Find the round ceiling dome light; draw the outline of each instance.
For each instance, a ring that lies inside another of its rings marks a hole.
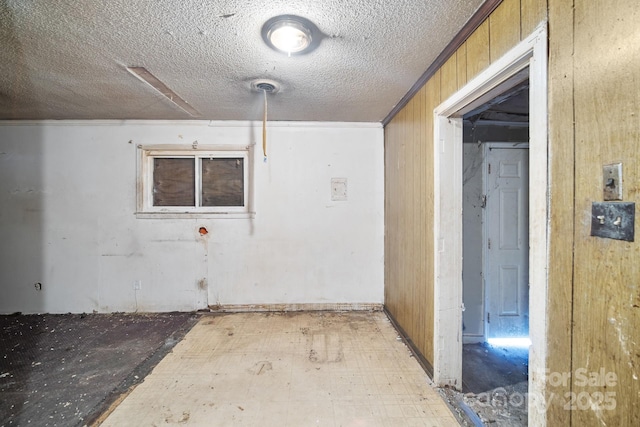
[[[262,37],[267,45],[276,50],[286,53],[290,56],[296,54],[308,53],[316,47],[320,39],[320,34],[315,25],[307,19],[292,15],[283,15],[272,18],[265,23],[262,29]]]

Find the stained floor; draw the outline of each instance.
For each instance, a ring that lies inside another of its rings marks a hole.
[[[203,316],[188,334],[114,410],[104,421],[103,426],[150,426],[173,425],[215,426],[393,426],[448,426],[459,425],[444,401],[431,385],[427,377],[383,312],[351,312],[345,313],[304,312],[300,313],[240,313],[217,316]]]
[[[119,395],[141,381],[195,323],[199,317],[190,313],[168,313],[164,314],[106,314],[18,315],[0,316],[0,426],[81,426],[92,423]]]

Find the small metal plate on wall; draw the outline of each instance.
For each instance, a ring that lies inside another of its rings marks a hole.
[[[603,199],[606,201],[619,200],[623,200],[622,195],[622,163],[615,163],[617,164],[603,165]]]
[[[629,241],[634,242],[634,229],[635,203],[593,202],[592,207],[591,236],[601,237],[619,240]]]

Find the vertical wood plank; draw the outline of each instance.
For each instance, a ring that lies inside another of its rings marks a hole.
[[[534,31],[534,29],[547,17],[547,0],[521,0],[521,27],[520,31],[521,39],[525,38]]]
[[[458,86],[457,77],[457,55],[452,55],[443,65],[440,70],[441,80],[441,102],[445,100],[451,96],[456,91]]]
[[[583,369],[587,372],[613,372],[616,376],[616,384],[605,387],[583,387],[574,380],[572,392],[589,396],[596,392],[614,392],[615,410],[577,410],[572,413],[572,425],[605,425],[628,426],[640,425],[640,408],[637,403],[640,396],[640,341],[638,335],[640,321],[640,243],[620,241],[591,237],[589,220],[592,202],[602,201],[602,165],[608,163],[623,162],[623,196],[626,202],[640,203],[640,167],[638,153],[640,137],[640,34],[638,30],[640,11],[636,0],[600,0],[587,3],[575,2],[574,49],[575,167],[575,242],[572,370]]]
[[[419,179],[418,196],[419,204],[419,226],[418,230],[420,238],[419,243],[419,269],[418,273],[419,281],[419,291],[416,296],[416,304],[421,310],[418,314],[416,331],[418,330],[419,348],[425,349],[426,344],[426,330],[427,318],[422,313],[427,302],[427,280],[425,263],[426,251],[426,229],[429,225],[426,213],[426,199],[425,195],[427,184],[426,185],[427,169],[428,165],[425,156],[428,136],[426,130],[426,117],[427,113],[426,102],[426,87],[423,87],[418,94],[420,101],[419,122],[420,120]]]
[[[466,41],[467,73],[467,79],[470,80],[481,72],[490,64],[489,31],[489,23],[488,20],[481,24],[478,28]]]
[[[425,274],[427,281],[426,293],[427,299],[425,306],[425,316],[427,323],[425,330],[425,342],[424,355],[432,364],[434,359],[434,290],[433,281],[428,278],[433,278],[434,270],[433,262],[435,249],[433,245],[434,237],[433,221],[434,213],[434,176],[433,171],[434,159],[433,155],[434,135],[433,110],[439,105],[441,96],[440,91],[440,71],[438,71],[426,85],[426,104],[427,116],[426,125],[427,143],[426,152],[427,176],[425,181],[426,185],[426,213],[429,223],[427,230],[425,242],[427,254],[424,259],[426,269]]]
[[[466,42],[456,51],[457,73],[457,89],[462,88],[467,82],[467,55],[466,50],[467,46]]]
[[[391,253],[389,263],[390,274],[388,307],[393,314],[399,311],[399,291],[401,285],[399,281],[399,253],[400,249],[398,245],[400,236],[399,223],[399,207],[398,209],[400,180],[399,172],[400,142],[400,127],[401,113],[399,113],[390,124],[392,130],[391,135],[392,138],[388,146],[391,158],[390,171],[390,180],[388,184],[387,200],[390,207],[390,211],[393,215],[389,219],[389,228],[386,234],[390,236],[390,245],[389,250]]]
[[[414,158],[415,136],[413,132],[415,116],[414,112],[416,104],[416,98],[414,97],[407,106],[406,116],[405,137],[405,144],[407,160],[404,172],[404,177],[405,193],[406,197],[403,205],[405,224],[404,237],[403,241],[405,250],[404,262],[405,286],[406,292],[404,297],[406,311],[404,314],[406,323],[413,325],[415,280],[414,245],[415,240],[414,225],[414,193],[413,186],[415,179],[413,175],[414,171]]]
[[[520,0],[504,0],[489,17],[490,47],[490,60],[492,64],[520,41]]]
[[[390,311],[395,311],[395,299],[393,295],[396,288],[392,270],[394,265],[391,261],[392,257],[395,253],[393,242],[397,233],[393,225],[395,213],[394,214],[392,191],[395,187],[395,182],[394,170],[392,166],[395,155],[395,149],[394,144],[395,138],[394,132],[396,125],[393,119],[384,129],[384,149],[385,181],[384,185],[385,191],[385,209],[384,222],[385,226],[384,245],[384,297],[385,305]]]
[[[402,198],[400,206],[401,212],[401,239],[400,243],[401,247],[401,269],[400,274],[402,286],[401,296],[402,306],[403,307],[402,320],[405,324],[410,324],[410,273],[409,267],[410,267],[408,256],[410,251],[409,242],[410,237],[409,234],[411,231],[409,222],[410,212],[408,204],[410,198],[409,187],[410,183],[407,171],[410,160],[409,146],[410,140],[409,122],[412,112],[413,104],[408,104],[403,113],[402,122],[402,155],[401,168],[400,172],[402,177]]]
[[[566,167],[574,164],[574,130],[572,125],[574,121],[573,102],[573,56],[565,53],[572,50],[573,42],[573,21],[572,4],[562,0],[550,0],[549,9],[550,33],[554,35],[549,44],[549,72],[548,105],[550,189],[550,205],[551,215],[549,239],[548,307],[548,324],[554,326],[547,328],[547,366],[550,372],[567,373],[571,372],[571,337],[573,277],[573,262],[574,172],[573,167]],[[547,425],[569,425],[572,412],[565,409],[566,396],[570,391],[570,384],[547,381],[544,400],[550,403],[546,413]]]
[[[397,261],[398,267],[397,272],[398,292],[397,296],[399,309],[398,314],[398,320],[402,325],[406,325],[406,318],[405,314],[406,310],[405,304],[406,286],[404,270],[404,256],[405,252],[404,248],[405,230],[404,224],[405,220],[403,211],[405,199],[405,183],[404,179],[405,157],[404,151],[405,139],[406,113],[407,111],[406,106],[398,115],[398,156],[397,160],[398,176],[398,186],[395,190],[397,195],[396,201],[399,210],[398,215],[397,231],[398,235],[396,244],[398,252]]]
[[[419,125],[417,121],[419,110],[419,98],[413,96],[409,131],[410,133],[411,149],[410,153],[411,157],[411,166],[408,171],[408,175],[410,194],[410,205],[408,211],[410,218],[410,232],[408,232],[408,240],[410,253],[408,269],[410,273],[409,284],[410,291],[409,296],[409,304],[410,308],[408,314],[411,318],[412,328],[417,331],[417,318],[419,315],[419,308],[416,303],[416,296],[418,292],[419,285],[417,273],[419,261],[417,254],[418,237],[416,232],[418,219],[416,209],[417,202],[416,193],[418,166],[416,155],[419,145],[419,136],[417,132]]]
[[[398,297],[397,295],[399,287],[397,271],[398,267],[397,259],[399,252],[397,244],[399,234],[398,229],[398,206],[397,189],[399,185],[398,168],[398,120],[394,120],[388,124],[385,130],[385,193],[386,195],[385,200],[386,206],[385,217],[385,304],[390,312],[394,313],[398,311]]]

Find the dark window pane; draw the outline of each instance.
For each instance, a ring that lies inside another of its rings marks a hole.
[[[202,206],[244,206],[243,158],[216,158],[214,159],[202,159]]]
[[[153,206],[195,206],[195,162],[193,158],[154,158],[153,185]]]

